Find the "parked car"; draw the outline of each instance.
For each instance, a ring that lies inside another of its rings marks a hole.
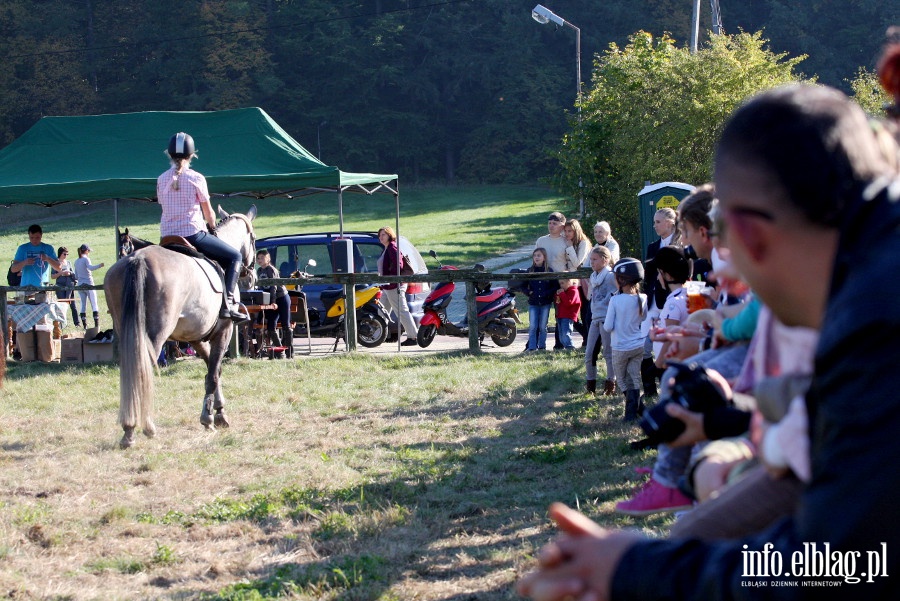
[[[277,268],[281,277],[288,278],[295,271],[306,271],[314,275],[326,275],[336,272],[334,259],[333,242],[342,238],[338,232],[327,232],[276,236],[258,239],[256,245],[257,250],[268,249],[272,265]],[[379,241],[376,232],[344,232],[343,239],[353,240],[354,273],[378,273],[377,262],[384,248]],[[408,303],[417,325],[423,316],[422,305],[430,290],[428,283],[410,283],[406,293]],[[321,296],[323,290],[339,290],[343,286],[336,284],[306,284],[302,288],[306,295],[308,307],[325,311]],[[420,253],[405,237],[400,236],[400,249],[409,259],[416,273],[427,274],[428,269]],[[309,259],[315,259],[316,266],[308,266]],[[392,326],[396,330],[396,320]]]

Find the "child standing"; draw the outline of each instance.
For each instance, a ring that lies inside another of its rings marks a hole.
[[[104,262],[97,265],[92,265],[89,256],[91,249],[87,244],[82,244],[78,250],[79,257],[74,264],[76,280],[81,284],[94,285],[92,271],[104,267]],[[84,327],[87,328],[86,316],[88,299],[90,301],[93,314],[94,326],[99,329],[99,310],[97,302],[96,290],[79,290],[81,305],[80,319]]]
[[[586,379],[586,391],[591,394],[596,393],[597,362],[601,347],[606,365],[606,377],[603,395],[614,395],[616,378],[612,360],[611,333],[602,327],[606,317],[611,296],[617,291],[616,279],[610,267],[611,253],[607,247],[597,245],[591,251],[589,257],[590,265],[593,271],[589,280],[588,295],[591,311],[591,323],[589,324],[585,357]]]
[[[547,326],[549,318],[550,309],[553,303],[554,294],[557,288],[556,280],[526,280],[522,288],[523,292],[527,295],[529,306],[529,339],[525,352],[529,352],[546,349]],[[533,263],[527,272],[551,272],[548,262],[547,251],[541,247],[537,247],[533,252]]]
[[[561,279],[559,282],[560,290],[556,291],[557,321],[557,328],[559,332],[559,338],[561,343],[566,350],[574,350],[574,346],[572,342],[572,331],[580,313],[581,303],[578,289],[579,283],[577,279]]]
[[[640,284],[644,277],[644,271],[641,262],[633,258],[624,258],[619,261],[613,270],[619,290],[610,300],[604,326],[611,334],[612,357],[618,384],[625,394],[625,421],[634,421],[642,411],[640,396],[640,365],[642,360],[645,335],[642,331],[642,323],[647,313],[647,296],[639,292]]]

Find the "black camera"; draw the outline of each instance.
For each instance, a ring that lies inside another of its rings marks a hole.
[[[672,442],[685,430],[685,423],[677,418],[670,416],[666,411],[666,404],[677,403],[689,411],[706,414],[720,407],[725,407],[727,403],[721,391],[708,376],[704,368],[695,362],[689,364],[670,362],[669,365],[677,370],[671,391],[671,395],[645,412],[640,422],[641,427],[647,436],[647,442],[651,445],[657,445],[662,442]]]

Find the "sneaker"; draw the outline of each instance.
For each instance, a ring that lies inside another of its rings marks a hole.
[[[410,338],[405,339],[400,345],[403,346],[418,346],[418,343],[416,339]]]
[[[644,516],[659,513],[670,513],[690,509],[693,505],[692,500],[675,487],[667,487],[652,478],[632,499],[617,503],[615,509],[616,513],[634,516]]]

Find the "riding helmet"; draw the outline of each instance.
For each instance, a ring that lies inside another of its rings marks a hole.
[[[168,146],[168,154],[174,159],[181,159],[190,158],[194,155],[195,149],[193,138],[190,135],[180,131],[171,137]]]
[[[688,280],[691,274],[691,265],[680,246],[668,246],[659,249],[653,260],[654,267],[663,271],[671,276],[675,282],[682,283]]]
[[[621,276],[627,280],[629,284],[635,284],[641,282],[644,278],[644,269],[642,264],[638,259],[627,257],[619,260],[615,265],[613,270],[617,277]]]

